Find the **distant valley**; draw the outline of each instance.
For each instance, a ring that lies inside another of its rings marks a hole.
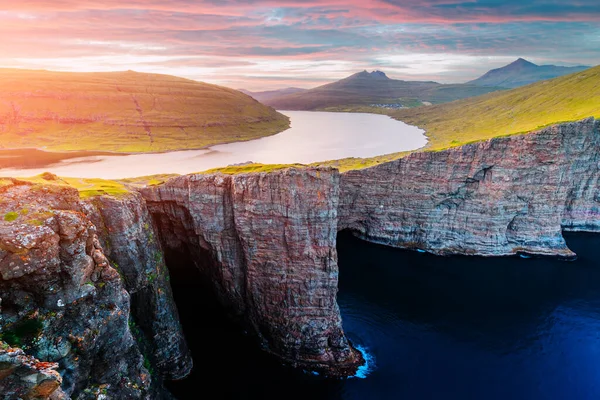
[[[410,81],[391,79],[382,71],[363,71],[337,81],[311,89],[289,88],[260,92],[242,91],[264,104],[283,110],[358,111],[372,111],[377,108],[387,110],[392,109],[409,108],[424,105],[439,104],[481,95],[492,92],[520,87],[540,81],[554,78],[588,69],[587,66],[566,67],[551,65],[537,65],[519,57],[519,59],[501,68],[493,69],[477,79],[461,84],[442,84],[432,81]]]
[[[275,98],[282,96],[290,95],[307,91],[309,89],[305,89],[292,87],[276,90],[255,92],[243,89],[238,90],[252,97],[260,102],[264,103],[269,101]]]
[[[263,96],[263,100],[256,98],[265,104],[281,110],[325,110],[344,111],[348,107],[379,105],[392,106],[396,104],[411,107],[422,105],[424,102],[436,104],[479,95],[501,89],[467,84],[442,84],[431,81],[409,81],[390,79],[384,72],[378,71],[369,72],[363,71],[338,81],[311,89],[287,94]]]

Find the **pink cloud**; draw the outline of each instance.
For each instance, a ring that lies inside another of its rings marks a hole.
[[[299,84],[337,78],[356,70],[373,67],[394,68],[393,64],[380,64],[377,57],[387,54],[444,52],[448,54],[480,56],[502,54],[528,55],[550,49],[556,54],[570,54],[572,60],[578,54],[591,54],[590,59],[599,60],[598,50],[582,41],[594,29],[599,29],[600,7],[592,0],[583,0],[558,7],[549,0],[511,0],[486,6],[486,1],[452,0],[162,0],[32,0],[24,1],[0,0],[0,66],[35,67],[88,70],[101,69],[138,69],[183,75],[197,79],[220,79],[223,75],[233,85],[245,79],[257,85],[270,81],[277,86],[282,82]],[[553,23],[568,23],[570,28],[558,34]],[[533,24],[542,21],[548,25],[548,30],[540,31]],[[332,72],[326,62],[334,63],[340,67]],[[306,79],[296,78],[309,72],[313,75]],[[521,24],[517,31],[508,24]],[[275,71],[273,66],[280,66],[282,72]]]
[[[368,0],[282,0],[232,1],[174,0],[167,2],[155,0],[102,0],[34,0],[25,2],[6,1],[2,6],[2,10],[41,13],[65,11],[69,12],[87,10],[129,10],[162,11],[176,13],[209,14],[220,16],[243,17],[256,9],[294,8],[308,10],[316,10],[339,9],[337,16],[348,18],[372,19],[381,22],[410,23],[456,23],[483,22],[496,23],[520,21],[598,21],[600,9],[593,10],[594,1],[590,0],[563,6],[561,12],[551,13],[547,12],[551,7],[532,8],[527,6],[528,2],[507,1],[504,5],[495,3],[486,6],[485,2],[448,0],[406,0],[402,1]],[[334,19],[336,15],[330,15],[323,18]]]

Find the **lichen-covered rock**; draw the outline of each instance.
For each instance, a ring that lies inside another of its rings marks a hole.
[[[108,398],[142,399],[152,397],[150,375],[143,365],[143,358],[129,330],[129,297],[117,272],[109,264],[98,239],[95,227],[81,211],[78,194],[74,189],[17,184],[0,187],[1,197],[0,214],[4,216],[0,222],[0,295],[1,301],[0,330],[3,340],[41,361],[58,364],[58,371],[62,377],[62,389],[67,396],[77,397],[89,388],[103,384]],[[43,392],[55,385],[50,382],[37,388]],[[39,377],[32,375],[37,383]]]
[[[231,175],[193,175],[176,178],[160,186],[142,190],[150,211],[155,217],[165,248],[191,253],[196,268],[212,281],[223,304],[244,321],[246,328],[258,338],[263,348],[291,365],[334,375],[350,375],[362,362],[361,354],[350,346],[343,332],[336,299],[338,275],[336,247],[339,173],[332,169],[296,169],[292,168],[269,173]]]
[[[530,134],[498,138],[437,152],[421,152],[411,154],[402,159],[367,169],[346,172],[341,176],[339,229],[350,229],[360,237],[374,242],[405,248],[422,249],[438,254],[467,254],[489,256],[511,255],[521,253],[571,258],[575,254],[568,249],[562,235],[562,230],[600,231],[600,122],[589,119],[580,122],[560,124]]]
[[[100,236],[107,249],[106,253],[119,269],[125,281],[125,286],[131,297],[132,313],[144,339],[142,343],[146,348],[146,353],[150,355],[156,371],[168,379],[182,379],[190,373],[193,365],[190,352],[184,337],[169,281],[169,273],[165,263],[163,252],[154,223],[140,193],[134,192],[118,198],[105,196],[92,199],[83,206],[98,228]]]
[[[33,357],[26,355],[22,349],[16,348],[12,348],[7,344],[0,340],[0,398],[5,399],[49,399],[58,400],[67,398],[60,388],[63,379],[57,371],[58,363],[41,362]]]

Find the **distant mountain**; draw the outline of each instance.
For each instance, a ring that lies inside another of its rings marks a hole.
[[[537,65],[522,58],[520,58],[510,64],[500,68],[491,70],[479,78],[466,83],[481,86],[493,86],[507,88],[514,88],[530,84],[538,81],[550,79],[573,73],[579,72],[590,67],[584,66],[566,67],[551,65]]]
[[[539,82],[519,88],[491,93],[475,98],[438,105],[395,111],[392,116],[406,123],[417,126],[427,131],[430,149],[436,150],[499,136],[527,132],[549,125],[566,121],[575,121],[590,117],[600,118],[600,65],[577,73]]]
[[[483,94],[499,89],[494,88],[463,84],[455,85],[445,85],[431,81],[407,81],[391,79],[384,73],[380,71],[367,72],[363,71],[335,82],[297,93],[271,97],[263,101],[266,104],[282,110],[318,110],[351,106],[361,106],[375,104],[381,104],[385,105],[396,104],[419,105],[423,102],[440,103]]]
[[[303,92],[308,89],[297,88],[293,87],[286,88],[277,90],[256,92],[249,91],[244,89],[240,89],[239,91],[252,97],[260,102],[264,103],[264,102],[276,97],[288,95]]]

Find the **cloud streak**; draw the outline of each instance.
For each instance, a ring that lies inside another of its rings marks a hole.
[[[172,0],[168,2],[153,0],[31,0],[20,2],[0,0],[0,66],[90,71],[95,70],[134,69],[143,71],[175,74],[230,86],[257,89],[296,85],[307,87],[343,77],[358,70],[376,68],[384,69],[393,77],[408,79],[434,79],[442,81],[464,81],[521,56],[542,63],[577,64],[598,64],[600,60],[600,4],[595,0],[536,0],[527,2],[512,0],[429,0]]]

